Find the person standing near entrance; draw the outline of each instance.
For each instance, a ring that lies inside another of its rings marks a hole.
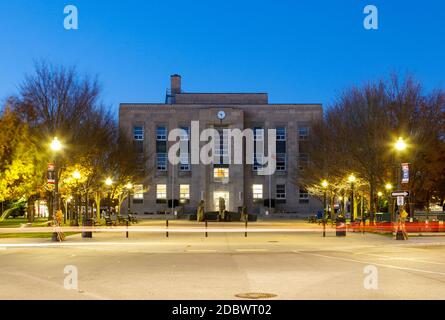
[[[220,221],[225,221],[225,212],[226,210],[225,199],[221,197],[219,199],[219,217]]]
[[[204,200],[201,200],[198,207],[197,212],[197,221],[200,222],[204,221],[204,210],[205,204]]]

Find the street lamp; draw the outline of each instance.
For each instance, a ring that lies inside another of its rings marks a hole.
[[[396,174],[395,176],[397,180],[396,182],[397,188],[399,191],[401,188],[401,176],[400,178],[401,172],[401,153],[406,150],[408,146],[404,139],[405,138],[399,137],[397,141],[394,144],[394,148],[396,151],[396,162],[395,166],[396,170]],[[395,207],[395,201],[394,203],[394,209]]]
[[[58,184],[59,184],[58,170],[57,157],[57,153],[59,153],[62,149],[62,145],[60,141],[59,141],[57,137],[54,137],[50,145],[50,148],[54,154],[54,169],[55,175],[54,180],[55,184],[54,193],[54,199],[55,201],[53,207],[53,217],[55,217],[55,213],[59,210],[59,202],[58,198],[59,188]]]
[[[108,188],[108,213],[111,214],[111,186],[113,185],[113,181],[112,178],[108,178],[105,180],[105,184]]]
[[[324,190],[324,208],[323,225],[323,237],[327,236],[326,235],[325,227],[326,223],[327,213],[327,189],[329,185],[328,181],[327,180],[323,180],[321,184]]]
[[[126,186],[126,187],[128,194],[128,200],[127,215],[131,214],[131,192],[133,188],[133,184],[132,183],[128,183]]]
[[[396,143],[395,144],[395,149],[398,151],[402,151],[406,150],[407,146],[407,144],[402,137],[399,137]]]
[[[57,152],[61,150],[62,149],[62,145],[60,141],[59,141],[57,137],[54,137],[52,143],[51,141],[50,147],[52,151]]]
[[[76,197],[76,201],[77,203],[75,207],[76,207],[74,221],[74,226],[78,226],[79,214],[80,209],[81,205],[81,197],[80,193],[79,182],[82,177],[80,172],[77,170],[75,170],[72,175],[76,182],[76,190],[77,194]]]
[[[354,222],[354,183],[356,182],[356,178],[354,174],[351,174],[348,178],[349,183],[350,181],[351,186],[351,190],[350,211],[351,215],[350,219],[351,223]]]

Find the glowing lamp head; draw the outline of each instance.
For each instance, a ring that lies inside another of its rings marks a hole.
[[[385,185],[385,189],[388,190],[392,190],[393,188],[392,184],[389,183]]]
[[[356,180],[356,179],[355,175],[351,174],[348,178],[348,180],[350,183],[354,183]]]
[[[407,144],[406,143],[402,137],[399,137],[399,138],[395,144],[395,147],[397,151],[403,151],[407,148]]]
[[[57,137],[55,137],[51,143],[50,147],[52,151],[57,152],[61,150],[62,149],[62,145],[60,141],[59,141]]]
[[[73,174],[73,178],[77,180],[81,179],[81,175],[79,171],[77,169]]]
[[[381,192],[379,192],[377,193],[378,197],[380,197],[384,194]]]
[[[105,183],[107,186],[111,186],[113,184],[113,180],[111,178],[107,178],[105,182]]]
[[[328,180],[323,180],[321,184],[323,188],[327,188],[329,184],[327,181]]]
[[[128,183],[126,186],[126,189],[130,190],[133,189],[133,184],[132,183]]]

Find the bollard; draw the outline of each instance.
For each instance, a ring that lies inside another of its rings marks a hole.
[[[126,233],[126,238],[129,238],[129,233],[128,229],[129,225],[129,221],[127,219],[126,224],[126,230],[127,228]]]
[[[245,224],[245,237],[247,237],[248,222],[248,219],[246,219]]]
[[[208,227],[208,223],[209,222],[205,221],[205,230],[206,228],[205,235],[206,239],[208,236],[208,230],[207,232]]]
[[[326,237],[326,221],[327,220],[323,219],[323,237]]]
[[[169,227],[169,221],[167,218],[166,223],[166,236],[168,239],[169,235],[168,229]]]

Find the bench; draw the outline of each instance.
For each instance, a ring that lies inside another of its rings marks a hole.
[[[138,223],[138,219],[133,216],[132,214],[128,214],[128,218],[127,218],[129,222],[134,224]]]
[[[106,226],[116,226],[116,221],[113,221],[110,217],[106,216],[105,217]]]

